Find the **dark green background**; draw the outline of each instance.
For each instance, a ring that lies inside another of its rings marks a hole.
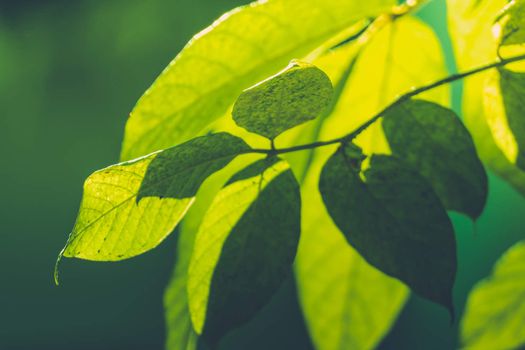
[[[0,1],[0,176],[1,182],[0,211],[1,215],[0,288],[0,349],[161,349],[165,340],[161,295],[171,273],[175,240],[172,236],[157,249],[140,257],[119,263],[96,263],[68,259],[62,265],[62,286],[54,287],[52,279],[53,263],[73,224],[80,199],[83,180],[94,170],[116,162],[126,117],[140,95],[191,36],[225,11],[243,2],[223,0],[154,0],[58,1]],[[461,312],[468,292],[476,281],[488,274],[495,259],[511,244],[524,236],[521,223],[525,210],[525,200],[499,180],[491,176],[489,205],[475,227],[464,217],[453,215],[459,243],[459,272],[455,290],[456,309]],[[293,283],[288,283],[260,318],[247,327],[245,334],[232,336],[223,345],[223,349],[311,349],[293,294]],[[453,349],[456,343],[457,322],[451,327],[446,310],[413,296],[394,328],[382,344],[381,349]],[[453,60],[446,31],[444,0],[435,0],[421,12],[421,16],[434,25],[445,45],[449,66],[453,70]],[[454,89],[456,109],[460,91],[459,86]]]

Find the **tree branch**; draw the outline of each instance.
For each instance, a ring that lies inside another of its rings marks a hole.
[[[412,98],[420,94],[450,83],[457,81],[482,72],[495,68],[502,67],[509,64],[520,61],[525,60],[525,54],[520,55],[504,59],[462,72],[454,74],[436,81],[427,85],[415,88],[400,96],[385,108],[348,134],[342,137],[325,141],[320,141],[286,148],[274,149],[252,149],[248,153],[261,153],[270,155],[288,153],[298,151],[311,149],[340,143],[342,144],[350,142],[374,123],[378,120],[385,114],[392,109]]]

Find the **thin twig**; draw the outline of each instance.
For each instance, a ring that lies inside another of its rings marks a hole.
[[[325,141],[320,141],[286,148],[274,149],[252,149],[247,153],[280,154],[311,149],[341,143],[345,143],[350,142],[374,123],[378,120],[385,114],[392,109],[412,98],[420,94],[439,87],[468,77],[488,70],[494,68],[502,67],[509,64],[520,61],[525,60],[525,54],[504,59],[494,62],[469,70],[448,76],[427,85],[415,88],[400,96],[389,105],[354,130],[345,136]]]

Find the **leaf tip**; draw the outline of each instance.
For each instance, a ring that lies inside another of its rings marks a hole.
[[[65,247],[60,251],[55,263],[53,275],[55,286],[59,286],[59,266],[63,256],[64,255]]]

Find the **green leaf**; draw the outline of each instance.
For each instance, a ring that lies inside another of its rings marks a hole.
[[[287,163],[276,158],[267,158],[255,163],[233,176],[216,197],[204,218],[198,233],[189,269],[188,286],[190,312],[195,331],[213,344],[230,330],[248,321],[267,303],[291,270],[291,265],[295,256],[300,232],[300,197],[298,185]]]
[[[197,350],[197,341],[198,337],[193,328],[189,312],[187,290],[187,273],[195,238],[195,230],[186,229],[183,222],[178,238],[175,268],[168,286],[165,291],[164,296],[164,303],[166,326],[166,350]]]
[[[475,286],[468,299],[466,310],[461,323],[461,339],[466,349],[516,349],[525,344],[525,242],[520,242],[507,251],[497,263],[492,276],[484,280]]]
[[[363,2],[340,0],[269,0],[254,3],[234,10],[224,15],[210,26],[195,36],[168,66],[140,99],[127,122],[121,158],[127,160],[161,149],[167,148],[196,136],[211,123],[223,115],[243,90],[274,73],[294,58],[302,58],[333,37],[341,34],[362,19],[378,15],[397,3],[392,0],[370,0]]]
[[[499,68],[489,75],[485,86],[484,97],[485,108],[487,112],[487,122],[498,146],[510,162],[525,170],[525,119],[522,114],[525,95],[525,75],[523,71],[523,61],[514,64]],[[507,6],[492,29],[496,41],[498,45],[498,55],[503,56],[515,56],[524,52],[525,44],[525,28],[521,28],[525,14],[525,7],[522,1],[514,1]]]
[[[353,130],[393,102],[398,96],[408,92],[415,86],[422,86],[445,76],[447,72],[441,46],[438,39],[429,26],[417,19],[409,16],[398,19],[378,32],[360,53],[352,73],[334,112],[330,117],[331,128],[324,127],[320,139],[326,139],[344,135]],[[382,130],[380,121],[360,135],[355,141],[367,154],[376,153],[389,153],[390,151]],[[444,105],[449,105],[450,95],[449,86],[441,86],[418,97]],[[329,68],[322,64],[314,62],[335,81],[329,72]]]
[[[453,111],[434,103],[420,100],[411,100],[397,106],[384,115],[382,125],[392,153],[403,160],[415,169],[428,180],[447,209],[459,211],[468,215],[475,219],[481,214],[485,204],[488,190],[486,173],[476,153],[475,147],[470,135]]]
[[[232,114],[236,123],[247,130],[273,140],[276,136],[293,127],[318,117],[330,104],[333,93],[333,89],[330,79],[323,71],[310,64],[293,61],[289,66],[277,74],[244,91],[234,104]]]
[[[521,46],[521,50],[523,50],[525,43],[525,2],[521,0],[514,0],[507,5],[503,11],[498,17],[498,22],[496,25],[496,30],[492,30],[497,34],[496,36],[499,41],[499,53],[505,56],[502,51],[503,48],[514,46],[514,45]]]
[[[189,309],[187,288],[188,270],[197,232],[205,213],[211,204],[214,198],[231,175],[244,167],[259,156],[255,154],[237,158],[224,169],[212,175],[200,188],[196,196],[195,204],[189,210],[180,226],[177,246],[175,266],[171,279],[164,295],[164,304],[167,336],[166,343],[166,350],[196,350],[199,343],[199,337],[193,329]]]
[[[317,189],[319,176],[322,166],[333,151],[332,147],[317,149],[302,189],[303,204],[301,240],[295,265],[295,272],[302,310],[313,342],[318,350],[346,350],[350,348],[370,350],[376,347],[395,321],[408,296],[408,289],[397,280],[387,276],[368,264],[351,246],[345,243],[345,239],[328,217]],[[428,25],[410,16],[404,16],[376,33],[360,54],[345,85],[334,112],[325,118],[317,133],[310,133],[323,140],[346,134],[390,103],[398,96],[408,91],[414,86],[419,86],[443,77],[447,74],[439,41]],[[327,73],[336,87],[356,54],[352,44],[340,47],[312,62]],[[376,128],[359,139],[361,146],[369,150],[383,150],[381,142],[382,129]],[[445,105],[449,102],[449,88],[445,86],[422,95],[426,99]],[[300,140],[294,144],[316,141],[315,140]],[[299,137],[304,137],[301,126],[298,131]]]
[[[193,203],[195,191],[206,178],[214,172],[223,167],[237,155],[247,151],[250,147],[240,139],[226,133],[219,133],[197,138],[169,149],[133,161],[117,164],[96,172],[88,177],[84,185],[84,192],[79,214],[73,230],[63,251],[64,256],[91,260],[108,261],[120,260],[138,255],[155,247],[171,232]]]
[[[407,288],[397,280],[387,276],[368,264],[347,242],[345,238],[333,223],[325,209],[317,187],[320,169],[329,153],[325,149],[318,149],[312,166],[302,187],[303,208],[301,222],[302,229],[300,243],[295,265],[295,271],[299,297],[306,322],[316,350],[345,350],[349,349],[372,350],[376,347],[395,321],[409,294]]]
[[[328,161],[324,167],[320,177],[319,188],[326,207],[334,222],[346,237],[348,241],[369,263],[385,273],[399,279],[408,285],[414,292],[447,308],[453,314],[452,291],[456,270],[456,245],[452,225],[439,199],[432,188],[424,178],[399,159],[387,156],[371,156],[369,168],[360,174],[360,158],[353,158],[340,148]]]
[[[158,154],[149,166],[142,182],[137,198],[137,202],[144,197],[176,198],[181,199],[195,196],[200,186],[208,176],[224,167],[236,156],[249,150],[249,146],[241,139],[224,132],[198,137],[179,146],[168,149]]]
[[[498,79],[494,79],[495,72],[485,72],[470,77],[463,82],[462,117],[474,140],[479,156],[486,165],[499,176],[509,182],[512,186],[525,195],[525,172],[514,165],[500,148],[501,141],[505,141],[498,132],[494,133],[489,126],[488,120],[495,117],[500,118],[495,113],[500,113],[502,104],[487,101],[494,96],[501,102]],[[463,70],[495,61],[497,57],[497,41],[493,36],[493,24],[496,17],[508,2],[504,0],[447,0],[449,29],[454,47],[458,68]]]
[[[520,168],[525,170],[525,119],[523,115],[525,94],[525,74],[512,71],[502,68],[491,74],[486,86],[484,99],[485,107],[487,111],[487,121],[490,128],[497,141],[496,142],[507,158],[511,162]]]

